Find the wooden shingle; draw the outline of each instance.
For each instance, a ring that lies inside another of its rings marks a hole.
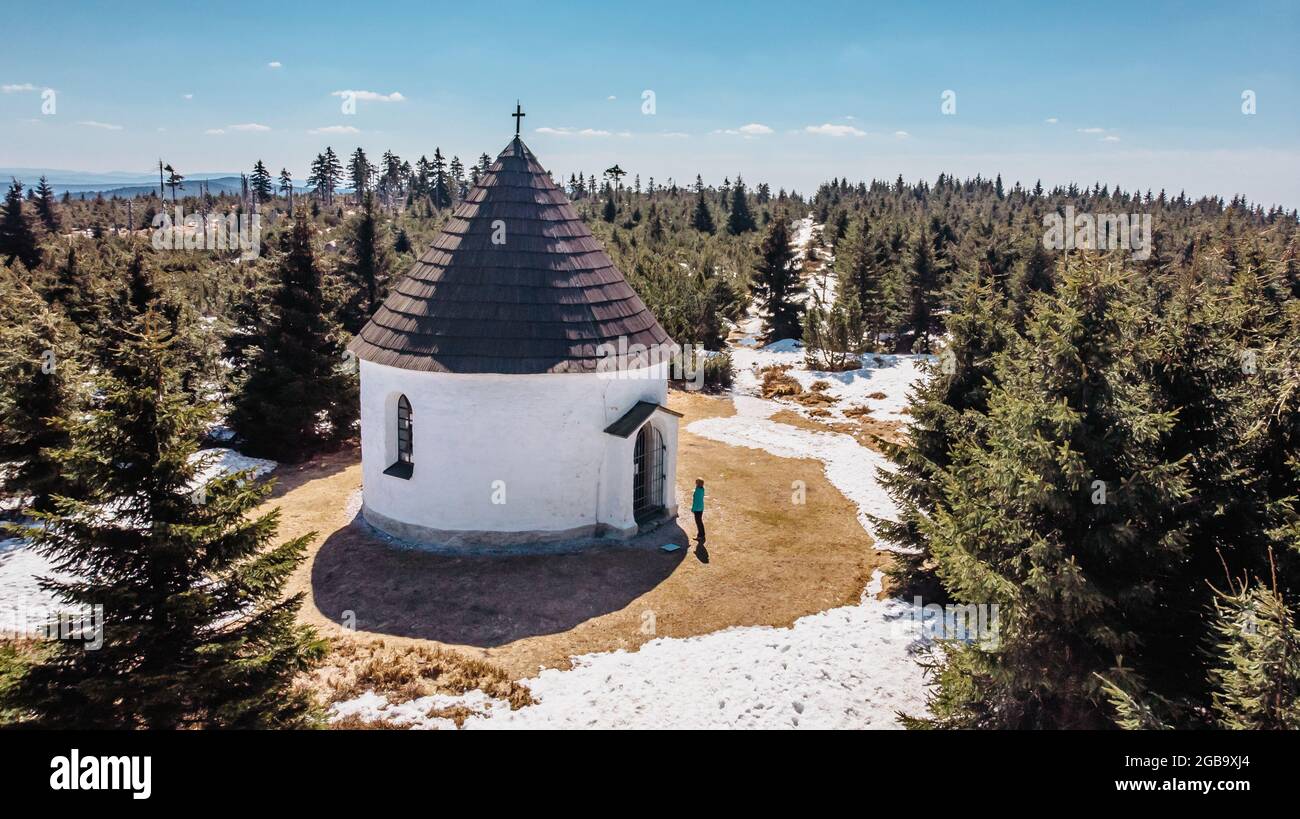
[[[600,344],[652,345],[671,344],[671,340],[530,150],[516,135],[453,214],[442,231],[349,346],[360,359],[405,369],[440,372],[525,374],[592,372],[601,364],[596,352]],[[493,241],[504,229],[504,242]]]

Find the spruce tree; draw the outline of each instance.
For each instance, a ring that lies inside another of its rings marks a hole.
[[[829,305],[822,304],[820,298],[814,297],[804,317],[803,341],[809,368],[837,372],[859,366],[858,354],[863,350],[865,328],[858,299],[851,282],[846,282],[836,295],[834,302]]]
[[[452,204],[452,197],[449,178],[447,173],[445,160],[439,148],[435,146],[435,154],[430,167],[431,174],[429,195],[434,207],[438,209],[450,208]]]
[[[878,473],[878,478],[898,507],[897,520],[875,519],[873,524],[887,542],[904,548],[894,558],[890,574],[905,593],[919,593],[934,601],[948,597],[936,575],[936,567],[922,523],[935,513],[936,505],[945,501],[938,476],[950,463],[950,452],[961,435],[971,434],[988,411],[988,389],[996,382],[995,357],[1006,348],[1012,333],[1007,312],[990,283],[971,276],[948,324],[949,335],[937,359],[927,364],[927,377],[914,387],[909,408],[911,422],[907,439],[899,444],[878,438],[877,443],[896,468]]]
[[[56,209],[53,190],[49,185],[45,176],[41,176],[36,191],[35,207],[37,215],[46,231],[50,233],[57,233],[60,229],[60,221]]]
[[[231,327],[224,337],[222,357],[231,364],[226,384],[234,391],[245,377],[268,325],[270,314],[270,282],[264,268],[264,262],[260,260],[253,265],[247,266],[235,283],[229,296],[228,312]]]
[[[361,212],[354,219],[349,234],[345,239],[345,256],[340,269],[347,290],[340,314],[340,322],[347,333],[356,334],[384,300],[393,263],[392,255],[377,218],[372,193],[363,197]]]
[[[413,247],[409,236],[404,227],[399,227],[394,238],[393,247],[394,251],[400,254],[407,254],[413,252]]]
[[[364,198],[370,189],[371,171],[372,167],[363,149],[358,147],[351,156],[348,165],[348,176],[354,191],[354,195],[358,201]]]
[[[913,244],[910,261],[906,271],[907,313],[906,329],[910,332],[914,351],[930,352],[930,338],[935,322],[935,310],[939,284],[938,267],[934,257],[929,233],[922,231]]]
[[[331,147],[327,146],[325,152],[316,156],[311,165],[307,183],[313,187],[316,199],[328,206],[333,204],[334,193],[342,176],[342,164]]]
[[[178,191],[184,189],[184,181],[185,177],[177,172],[170,164],[163,166],[167,174],[165,185],[171,189],[174,204],[177,201]]]
[[[1211,633],[1214,641],[1210,679],[1215,689],[1212,696],[1217,727],[1234,730],[1300,730],[1300,629],[1297,625],[1297,610],[1290,606],[1277,587],[1259,585],[1243,586],[1223,595],[1216,601]],[[1300,548],[1299,540],[1292,547]]]
[[[881,336],[886,330],[888,317],[885,299],[883,276],[875,251],[868,218],[864,216],[857,228],[846,235],[842,244],[836,246],[836,257],[833,267],[841,279],[849,283],[858,299],[865,332],[873,345],[879,342]]]
[[[54,270],[54,277],[44,295],[52,306],[60,307],[77,328],[87,335],[97,334],[100,314],[99,292],[92,274],[77,254],[75,245],[70,245],[63,262]]]
[[[7,191],[0,220],[0,259],[4,264],[12,266],[15,260],[19,261],[29,270],[35,270],[41,261],[41,254],[28,215],[24,212],[23,185],[15,179]]]
[[[715,233],[716,229],[712,215],[704,196],[702,190],[697,193],[697,199],[695,208],[692,217],[692,227],[696,230],[711,235]]]
[[[763,316],[765,338],[769,343],[780,339],[801,337],[801,309],[797,297],[805,289],[794,263],[795,254],[790,246],[791,239],[785,218],[780,218],[773,221],[761,244],[756,269],[751,288],[759,303]]]
[[[255,164],[249,180],[250,190],[259,203],[265,203],[270,201],[274,195],[271,175],[263,161],[259,159]]]
[[[1135,307],[1115,272],[1092,266],[1068,272],[1053,298],[1043,300],[1030,319],[1027,339],[1015,338],[996,359],[997,380],[988,397],[988,415],[974,429],[958,433],[949,465],[934,478],[943,499],[919,524],[945,587],[959,603],[999,606],[996,642],[947,643],[927,724],[950,727],[1019,728],[1083,728],[1108,726],[1107,701],[1100,674],[1114,671],[1122,657],[1138,660],[1130,675],[1142,677],[1141,652],[1150,639],[1158,639],[1163,610],[1184,604],[1180,590],[1163,585],[1185,559],[1187,527],[1168,513],[1190,497],[1182,463],[1167,461],[1160,442],[1175,424],[1176,412],[1166,411],[1140,376],[1138,348],[1146,342],[1133,329]]]
[[[77,331],[47,306],[40,297],[10,275],[0,282],[0,461],[8,463],[0,488],[6,496],[28,497],[32,510],[50,511],[55,494],[67,494],[71,487],[53,453],[68,445],[67,421],[74,416],[79,403],[80,367],[75,357],[80,346]]]
[[[272,546],[279,511],[248,517],[269,493],[269,485],[252,481],[247,474],[226,476],[196,488],[203,458],[194,456],[209,408],[192,404],[182,392],[172,362],[166,321],[148,309],[127,328],[98,381],[100,399],[71,428],[71,444],[58,457],[83,489],[77,498],[58,497],[54,511],[37,514],[42,525],[25,533],[57,571],[79,579],[45,584],[66,606],[102,608],[100,646],[81,640],[60,640],[7,691],[6,704],[40,726],[90,728],[242,728],[300,726],[313,721],[313,701],[293,683],[324,651],[311,630],[294,622],[303,596],[283,596],[286,580],[303,559],[310,535]]]
[[[727,221],[727,232],[732,235],[738,235],[757,230],[756,224],[748,205],[744,183],[739,176],[732,190],[730,211]]]
[[[105,297],[101,314],[104,319],[99,333],[100,341],[95,352],[102,365],[109,366],[114,349],[124,342],[136,319],[157,302],[162,297],[154,279],[152,266],[148,264],[140,251],[136,250],[132,255],[117,290]]]
[[[346,371],[341,330],[331,321],[322,291],[322,277],[313,255],[311,229],[306,216],[299,214],[285,237],[269,299],[270,323],[260,339],[234,401],[229,421],[250,454],[289,461],[301,460],[326,444],[349,437],[358,412],[356,375]]]

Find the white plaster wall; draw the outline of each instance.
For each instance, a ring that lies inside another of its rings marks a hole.
[[[665,404],[667,391],[666,365],[618,374],[467,375],[403,370],[362,360],[360,365],[363,490],[366,509],[390,520],[444,532],[576,533],[603,524],[624,534],[633,529],[631,473],[635,435],[625,439],[602,432],[640,400]],[[414,423],[413,474],[409,480],[382,474],[396,459],[395,408],[399,394],[405,394],[412,405]],[[667,443],[665,504],[675,511],[676,417],[658,411],[651,417]],[[504,481],[505,503],[493,503],[495,481]]]

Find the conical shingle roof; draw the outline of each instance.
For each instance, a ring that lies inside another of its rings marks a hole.
[[[361,359],[404,369],[460,373],[498,373],[519,374],[589,372],[597,370],[597,347],[603,343],[655,345],[672,341],[627,282],[567,198],[516,135],[453,214],[443,230],[349,346]]]

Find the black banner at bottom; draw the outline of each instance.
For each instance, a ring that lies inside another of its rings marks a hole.
[[[679,734],[560,735],[543,732],[503,734],[368,731],[127,733],[0,731],[0,779],[10,806],[25,800],[54,807],[104,805],[131,815],[159,808],[284,804],[337,806],[339,798],[487,795],[498,810],[513,797],[535,805],[538,799],[581,799],[585,789],[636,788],[640,779],[650,800],[681,798],[661,789],[664,777],[693,771],[727,800],[763,799],[780,791],[801,799],[839,798],[868,784],[877,795],[902,794],[923,808],[997,796],[998,805],[1044,805],[1039,796],[1065,803],[1186,804],[1191,798],[1213,806],[1243,804],[1258,797],[1277,799],[1291,793],[1298,736],[1278,733],[974,733],[925,732],[761,733],[743,736],[720,732],[686,737]]]

